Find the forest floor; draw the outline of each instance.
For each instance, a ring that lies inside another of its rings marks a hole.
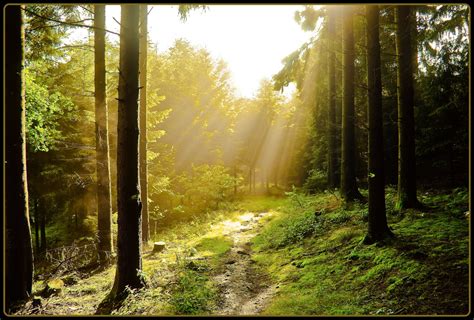
[[[410,210],[400,213],[393,211],[394,190],[387,191],[387,216],[396,238],[381,244],[367,245],[361,244],[367,225],[367,205],[358,203],[344,208],[338,196],[330,192],[307,196],[290,192],[286,198],[262,197],[248,197],[225,208],[208,214],[195,221],[174,226],[162,231],[155,241],[166,241],[166,250],[154,254],[149,247],[143,249],[143,272],[147,285],[144,289],[131,291],[121,307],[111,312],[116,315],[355,315],[402,315],[467,314],[469,306],[469,220],[465,214],[468,209],[467,190],[458,189],[443,193],[431,191],[420,194],[420,198],[427,207],[421,210]],[[68,315],[93,315],[112,287],[115,267],[106,270],[69,274],[67,283],[58,294],[41,299],[41,306],[29,302],[15,314]],[[33,290],[35,296],[39,296],[45,285],[40,281],[35,281]]]

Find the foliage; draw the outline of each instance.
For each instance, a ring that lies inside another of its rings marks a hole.
[[[47,88],[35,82],[34,77],[26,70],[25,75],[26,97],[26,111],[28,115],[26,124],[27,142],[33,152],[40,151],[47,151],[50,149],[57,149],[57,143],[64,139],[64,135],[60,128],[60,121],[73,121],[77,120],[77,108],[70,99],[66,97],[59,92],[49,92]]]

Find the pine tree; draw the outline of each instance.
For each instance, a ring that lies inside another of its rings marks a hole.
[[[143,243],[147,243],[150,238],[148,204],[148,180],[147,175],[148,171],[147,160],[147,50],[148,46],[147,37],[147,5],[140,5],[140,12],[140,60],[139,64],[140,72],[140,122],[140,177],[142,207],[142,239]]]
[[[356,168],[355,164],[356,158],[356,150],[355,127],[354,123],[355,119],[354,94],[354,61],[355,57],[353,27],[353,15],[352,8],[345,9],[343,20],[343,51],[344,55],[343,76],[343,99],[342,122],[341,179],[341,195],[346,202],[350,202],[354,200],[363,198],[359,192],[357,187],[356,176]]]
[[[396,22],[397,28],[396,39],[397,61],[398,65],[397,74],[398,100],[398,162],[398,197],[396,207],[399,209],[412,208],[420,206],[416,196],[416,172],[415,139],[414,106],[413,68],[412,64],[413,60],[411,34],[411,21],[410,6],[406,5],[401,5],[396,7]]]
[[[6,290],[5,295],[7,308],[10,308],[13,304],[29,297],[32,291],[33,269],[33,260],[32,243],[29,218],[26,158],[25,111],[25,90],[23,74],[24,62],[24,27],[22,15],[22,9],[20,5],[7,5],[5,9],[5,43],[9,45],[5,53],[5,141],[6,145],[5,160],[5,181],[6,185],[5,196],[6,261],[5,265],[6,279]]]
[[[98,247],[100,263],[102,264],[106,263],[107,253],[113,252],[112,237],[112,208],[109,157],[108,118],[108,110],[106,100],[106,79],[105,56],[105,5],[94,5],[94,49],[95,61],[94,65],[95,101],[96,146],[97,188],[98,220]]]
[[[367,68],[368,90],[368,117],[369,127],[368,138],[369,142],[368,147],[369,156],[368,163],[369,194],[368,209],[368,233],[364,240],[365,243],[372,243],[383,239],[387,236],[393,235],[388,228],[386,214],[384,184],[384,158],[383,127],[382,98],[381,67],[379,33],[379,9],[377,5],[366,5],[367,29]]]
[[[145,285],[139,271],[142,269],[141,244],[141,214],[142,204],[140,198],[139,163],[139,108],[138,104],[139,92],[139,5],[121,5],[121,12],[119,86],[118,93],[119,97],[117,135],[117,182],[118,216],[117,267],[114,285],[112,291],[112,297],[122,296],[126,287],[139,288]]]

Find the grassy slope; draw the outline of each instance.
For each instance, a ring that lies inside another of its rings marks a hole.
[[[397,240],[381,245],[366,246],[359,244],[366,230],[366,206],[357,204],[343,211],[337,197],[331,193],[308,196],[290,194],[289,198],[250,197],[225,210],[217,211],[191,223],[178,225],[160,232],[160,237],[153,240],[165,240],[169,249],[159,254],[144,254],[143,270],[148,282],[147,289],[130,294],[122,307],[112,314],[164,315],[169,314],[210,314],[216,306],[216,284],[212,283],[210,275],[222,266],[225,254],[232,244],[219,230],[211,229],[211,225],[227,219],[234,219],[245,211],[264,212],[270,210],[274,213],[260,220],[265,226],[262,233],[253,240],[254,259],[259,267],[269,273],[279,289],[264,314],[287,315],[388,314],[463,314],[467,312],[468,276],[468,222],[464,215],[467,208],[467,194],[458,190],[446,195],[427,194],[422,196],[423,202],[435,208],[428,211],[410,210],[399,216],[393,212],[393,191],[388,190],[387,199],[390,225],[397,236]],[[61,294],[43,300],[46,314],[93,314],[97,305],[111,289],[116,268],[110,268],[105,271],[79,280],[77,284],[66,286]],[[194,255],[205,256],[207,260],[198,260],[190,266],[184,258]],[[39,292],[43,286],[41,282],[35,282],[34,292]]]
[[[362,245],[361,240],[365,234],[367,206],[356,204],[343,211],[336,195],[328,194],[306,197],[293,194],[278,216],[267,225],[265,230],[253,240],[253,249],[259,253],[254,257],[259,264],[265,267],[279,286],[279,291],[264,313],[281,315],[402,314],[466,314],[468,310],[468,256],[469,234],[468,221],[464,214],[468,205],[467,192],[457,189],[453,193],[443,195],[425,194],[421,196],[423,202],[433,208],[424,211],[410,210],[398,215],[392,210],[394,197],[393,190],[388,190],[387,203],[389,223],[398,238],[385,244]],[[314,211],[319,211],[320,215],[316,216]]]

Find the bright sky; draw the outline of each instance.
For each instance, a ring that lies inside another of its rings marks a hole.
[[[299,47],[310,38],[311,33],[302,31],[298,24],[293,19],[295,11],[304,8],[300,5],[212,5],[204,12],[199,9],[191,12],[185,23],[178,18],[178,5],[149,5],[150,14],[148,20],[149,35],[150,41],[156,44],[161,52],[167,50],[179,38],[187,39],[191,44],[206,48],[214,58],[221,58],[226,61],[231,72],[237,95],[252,97],[257,91],[261,78],[269,78],[280,70],[282,66],[281,60]],[[107,15],[107,28],[119,32],[119,25],[114,19],[120,22],[120,5],[108,5],[106,9]],[[285,96],[293,90],[286,89]]]

